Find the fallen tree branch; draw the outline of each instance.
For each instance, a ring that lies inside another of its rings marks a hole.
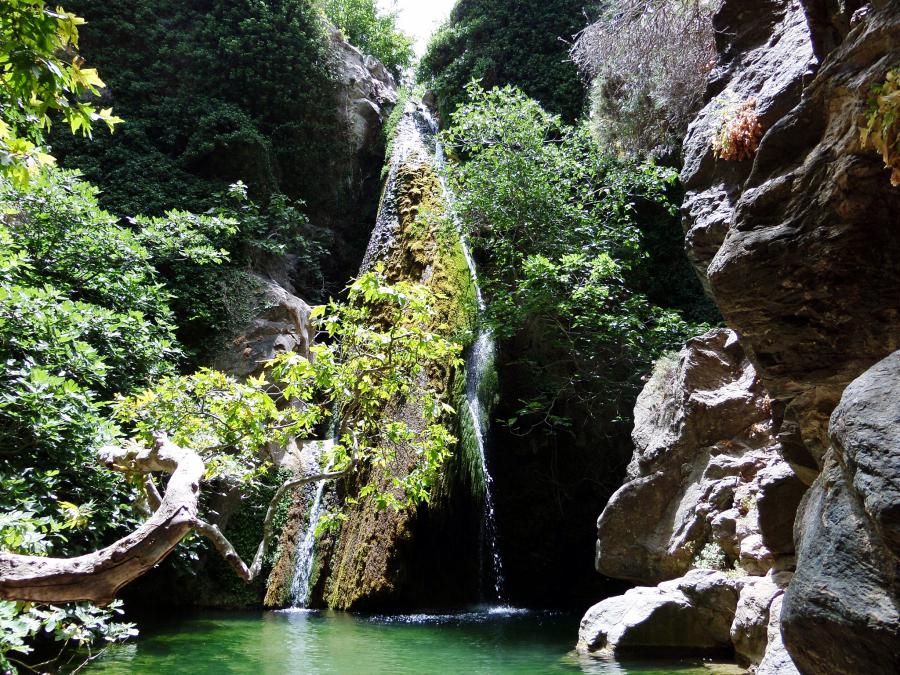
[[[164,559],[193,528],[197,515],[200,482],[205,472],[204,462],[195,452],[178,447],[161,434],[151,450],[134,445],[123,448],[105,448],[101,453],[101,460],[110,468],[131,473],[148,473],[159,471],[171,474],[165,496],[153,516],[134,532],[111,545],[94,553],[67,559],[0,553],[0,599],[52,603],[90,601],[100,605],[109,604],[122,587],[142,575]]]
[[[0,552],[0,599],[46,603],[89,601],[99,605],[108,605],[123,586],[141,576],[162,561],[189,532],[194,531],[210,540],[218,551],[246,583],[259,576],[271,541],[274,516],[278,505],[288,490],[310,483],[341,478],[355,470],[358,461],[357,448],[347,469],[293,479],[280,486],[270,503],[263,525],[263,536],[251,566],[247,566],[219,528],[200,519],[198,513],[200,482],[205,472],[205,463],[196,452],[179,447],[160,434],[151,450],[132,444],[124,448],[105,448],[100,452],[101,461],[109,468],[131,474],[144,474],[144,490],[146,501],[155,511],[147,522],[131,534],[94,553],[68,559],[21,555]],[[152,477],[153,471],[171,474],[165,494],[161,496]]]

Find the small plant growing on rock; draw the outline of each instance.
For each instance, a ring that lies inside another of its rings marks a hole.
[[[895,68],[887,73],[885,81],[873,87],[865,126],[860,128],[862,148],[871,148],[882,154],[886,168],[892,169],[891,182],[894,187],[900,186],[900,68]]]
[[[728,102],[722,103],[721,114],[721,120],[712,140],[712,147],[714,155],[717,159],[728,161],[742,161],[752,158],[759,147],[763,132],[757,112],[757,101],[754,97],[738,103]]]
[[[714,542],[710,542],[705,545],[701,551],[697,554],[692,563],[692,569],[708,569],[720,571],[726,571],[728,568],[726,557],[724,552],[720,546]]]

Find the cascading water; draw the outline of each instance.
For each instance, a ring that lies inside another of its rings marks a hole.
[[[466,357],[466,398],[477,445],[483,478],[482,540],[488,547],[490,569],[493,585],[493,601],[503,601],[505,581],[502,560],[499,547],[494,496],[493,478],[489,471],[486,453],[486,439],[490,423],[481,394],[482,384],[495,360],[496,347],[491,330],[479,326],[476,338]],[[438,137],[438,125],[424,106],[418,111],[428,124],[434,143],[434,154],[436,167],[445,196],[445,202],[459,233],[460,245],[472,280],[479,312],[483,313],[486,308],[478,278],[476,265],[462,227],[453,209],[453,195],[446,178],[446,162],[443,147]]]
[[[390,253],[400,225],[398,198],[398,176],[402,167],[423,163],[433,164],[440,180],[447,209],[456,223],[461,247],[471,276],[479,312],[484,312],[485,304],[479,284],[476,266],[461,226],[453,211],[453,194],[446,180],[444,151],[438,137],[438,126],[425,106],[409,102],[397,127],[379,214],[360,270],[367,271]],[[494,482],[489,470],[485,448],[489,425],[488,412],[481,395],[483,384],[493,365],[496,348],[491,332],[481,327],[466,357],[466,401],[473,429],[483,480],[483,505],[481,531],[483,565],[491,580],[491,601],[503,602],[505,581],[499,546],[494,497]],[[297,607],[304,601],[312,565],[315,525],[311,518],[310,530],[298,546],[298,571],[292,592]],[[322,488],[318,489],[311,512],[317,520],[321,507]],[[482,594],[487,597],[487,584],[483,584]]]
[[[303,537],[299,540],[295,555],[295,569],[290,590],[291,606],[295,608],[306,608],[310,593],[309,583],[312,575],[315,553],[316,531],[322,513],[323,497],[326,485],[325,481],[319,481],[310,504],[307,528]]]

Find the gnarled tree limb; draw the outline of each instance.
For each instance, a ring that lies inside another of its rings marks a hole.
[[[211,540],[215,547],[244,581],[249,582],[259,576],[272,536],[273,521],[277,506],[288,490],[309,483],[340,478],[354,470],[357,463],[356,451],[348,469],[293,479],[283,484],[277,491],[268,509],[263,526],[263,537],[251,566],[247,566],[219,528],[200,519],[198,515],[199,488],[205,471],[204,461],[197,453],[174,444],[160,434],[152,450],[133,445],[123,448],[104,448],[100,459],[110,468],[131,474],[145,474],[144,486],[147,502],[156,511],[138,530],[97,552],[69,559],[19,555],[0,552],[0,599],[48,603],[87,601],[100,605],[109,604],[122,587],[144,574],[164,559],[189,532],[194,531]],[[151,476],[153,472],[171,473],[165,495],[161,497]]]
[[[90,601],[100,605],[109,604],[123,586],[145,573],[166,557],[193,528],[197,515],[200,482],[205,472],[204,462],[196,453],[178,447],[161,435],[152,449],[131,446],[124,448],[106,448],[101,453],[101,459],[108,467],[132,473],[166,472],[171,474],[166,493],[160,506],[150,519],[134,532],[111,545],[94,553],[68,559],[53,558],[0,553],[0,599],[53,603]]]

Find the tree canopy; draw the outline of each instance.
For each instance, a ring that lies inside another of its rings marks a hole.
[[[111,108],[99,108],[84,98],[89,94],[97,95],[105,85],[94,68],[86,68],[84,59],[79,55],[79,28],[85,20],[61,7],[50,7],[42,0],[5,0],[0,7],[0,174],[22,187],[40,168],[53,164],[55,160],[42,147],[55,115],[61,118],[71,132],[90,136],[95,122],[104,122],[111,130],[122,120],[113,115]]]
[[[486,89],[508,85],[517,86],[552,112],[571,122],[581,115],[584,102],[584,92],[576,67],[568,58],[569,43],[584,26],[585,12],[597,4],[578,0],[513,0],[506,2],[487,0],[460,0],[454,7],[448,21],[432,38],[419,67],[419,80],[433,88],[437,95],[440,112],[445,121],[465,99],[467,85],[475,79]]]

